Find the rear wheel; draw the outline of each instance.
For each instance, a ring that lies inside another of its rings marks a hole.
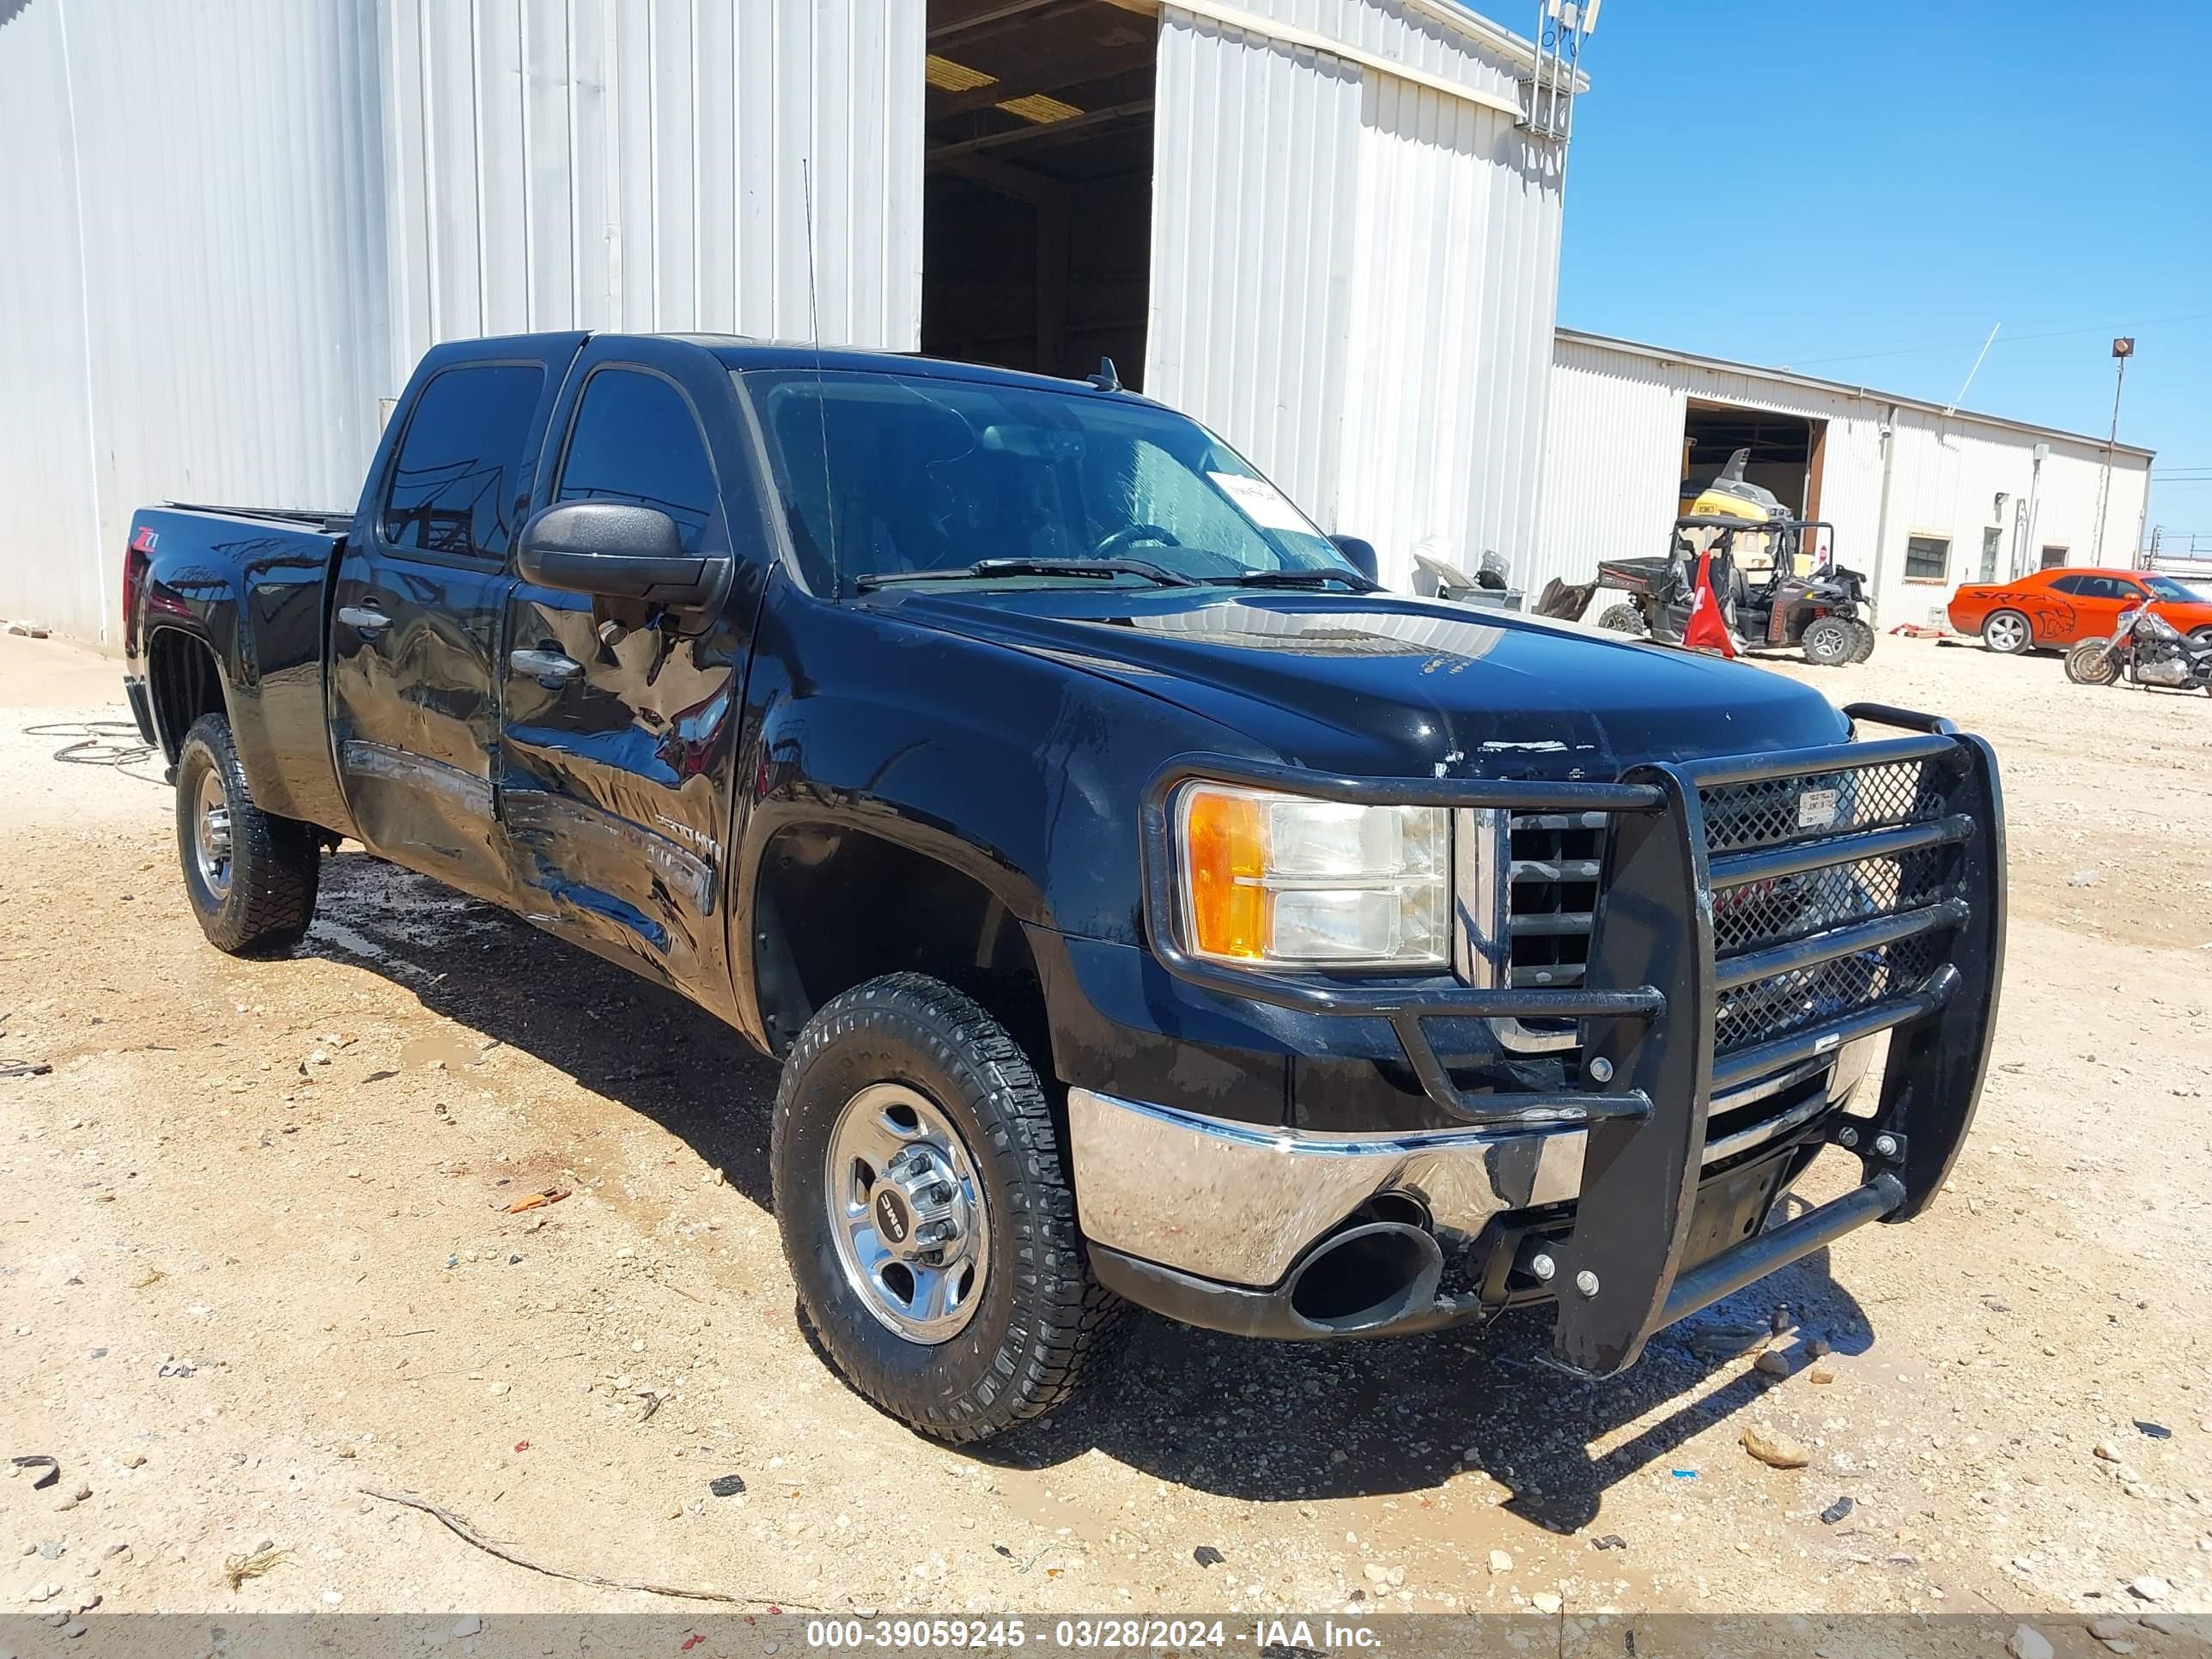
[[[970,998],[933,978],[906,972],[873,980],[827,1003],[802,1032],[782,1074],[770,1149],[775,1213],[805,1314],[829,1357],[853,1388],[908,1425],[946,1442],[981,1441],[1049,1413],[1073,1394],[1118,1326],[1127,1306],[1092,1279],[1076,1224],[1074,1201],[1048,1100],[1030,1061],[1004,1028]]]
[[[176,772],[177,828],[185,892],[206,936],[218,949],[240,955],[283,952],[298,943],[313,919],[320,862],[316,827],[264,812],[253,804],[225,715],[209,714],[192,725],[180,749]]]
[[[2101,686],[2114,684],[2119,677],[2120,666],[2118,657],[2110,652],[2107,641],[2088,640],[2076,645],[2067,654],[2064,665],[2068,678],[2076,684]]]
[[[1984,622],[1981,633],[1982,641],[1987,647],[2001,654],[2024,654],[2033,647],[2033,630],[2026,617],[2016,611],[2001,610],[1991,614]]]
[[[1646,629],[1642,614],[1636,606],[1623,602],[1608,607],[1597,617],[1597,627],[1638,637],[1645,636]]]
[[[1800,642],[1805,659],[1816,665],[1841,666],[1853,660],[1859,644],[1856,624],[1847,619],[1832,616],[1818,617],[1807,626]]]

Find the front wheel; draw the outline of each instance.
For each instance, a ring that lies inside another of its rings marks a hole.
[[[1625,603],[1619,603],[1607,608],[1598,617],[1596,624],[1599,628],[1638,637],[1645,637],[1647,631],[1643,615],[1637,606]]]
[[[282,953],[298,943],[312,920],[317,896],[320,851],[314,826],[261,811],[253,803],[225,715],[204,715],[189,729],[179,751],[175,776],[177,829],[185,890],[207,939],[225,952],[239,955]]]
[[[1808,625],[1801,639],[1801,647],[1807,661],[1817,665],[1838,666],[1852,661],[1859,643],[1856,624],[1845,618],[1830,616],[1818,617]]]
[[[945,1442],[978,1442],[1048,1413],[1073,1395],[1119,1324],[1126,1306],[1092,1278],[1076,1224],[1074,1200],[1046,1091],[1020,1047],[988,1012],[958,990],[926,975],[901,972],[869,981],[824,1005],[800,1035],[782,1074],[770,1139],[775,1210],[804,1312],[829,1357],[854,1389],[912,1428]]]
[[[1863,620],[1855,620],[1851,624],[1855,633],[1855,645],[1850,660],[1855,664],[1863,663],[1870,659],[1877,642],[1877,635],[1874,626]]]
[[[2075,683],[2087,685],[2103,686],[2114,684],[2120,676],[2120,661],[2105,640],[2089,640],[2076,645],[2067,654],[2064,664],[2067,678]]]

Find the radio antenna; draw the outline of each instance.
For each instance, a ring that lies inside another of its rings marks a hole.
[[[825,514],[831,574],[831,599],[842,599],[842,571],[838,551],[834,492],[831,474],[826,409],[826,387],[823,371],[815,262],[815,234],[811,183],[811,157],[801,157],[802,177],[805,219],[811,343],[817,382],[817,406],[822,453]]]

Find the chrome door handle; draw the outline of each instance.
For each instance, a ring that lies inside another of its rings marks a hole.
[[[372,636],[389,627],[392,622],[389,617],[372,608],[357,605],[347,605],[339,607],[335,616],[341,624],[356,628],[365,636]]]
[[[557,651],[518,648],[510,653],[510,665],[519,673],[535,679],[548,689],[557,689],[576,678],[581,672],[581,664]]]

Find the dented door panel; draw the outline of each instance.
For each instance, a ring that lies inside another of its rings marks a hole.
[[[684,986],[726,978],[720,946],[721,823],[726,821],[730,716],[741,685],[744,635],[719,623],[708,638],[665,642],[658,629],[625,630],[618,622],[595,620],[590,599],[524,586],[513,597],[513,638],[582,665],[576,678],[555,687],[509,667],[502,748],[501,811],[514,859],[514,877],[532,919],[667,981]]]
[[[363,842],[379,854],[495,902],[511,902],[511,860],[496,812],[496,757],[511,544],[531,501],[537,460],[565,372],[583,343],[581,335],[562,333],[440,347],[426,356],[402,402],[403,416],[380,446],[332,586],[327,690],[335,756],[349,812]]]
[[[506,888],[506,854],[496,834],[490,768],[496,729],[495,661],[507,578],[500,571],[404,561],[380,550],[349,549],[340,567],[331,676],[337,760],[353,820],[364,843],[382,855],[479,894],[495,896]],[[348,611],[371,611],[386,623],[369,634],[346,619]]]
[[[703,612],[672,613],[643,604],[551,590],[518,579],[507,602],[498,769],[500,807],[520,908],[538,924],[728,1012],[732,1002],[724,933],[730,788],[748,655],[765,575],[764,536],[734,392],[726,373],[705,350],[679,342],[629,340],[587,345],[556,413],[533,509],[577,498],[630,501],[670,512],[696,551],[735,559],[726,601]]]

